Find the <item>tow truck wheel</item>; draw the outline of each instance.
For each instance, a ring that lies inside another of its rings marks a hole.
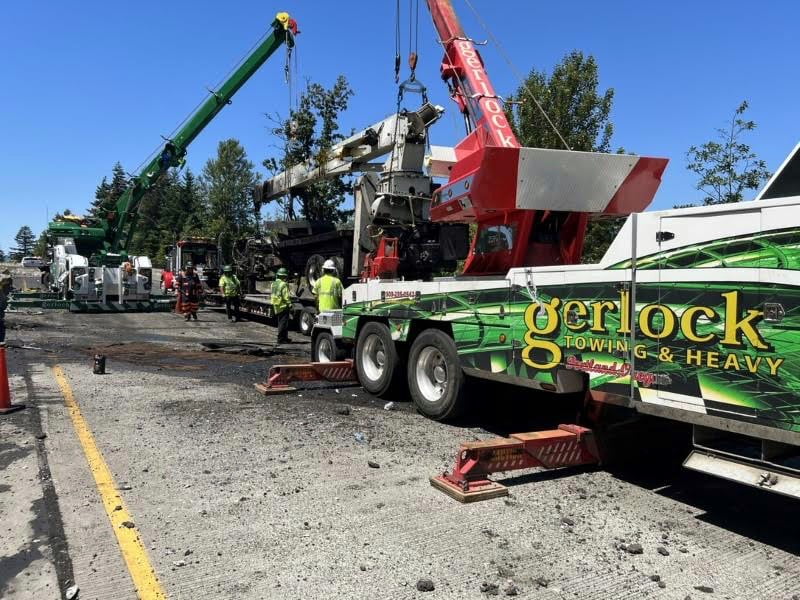
[[[310,336],[315,322],[316,311],[310,307],[303,308],[298,317],[298,329],[300,333],[306,336]]]
[[[386,394],[391,387],[399,360],[389,329],[385,324],[377,322],[369,322],[362,329],[357,339],[356,352],[356,366],[360,382],[367,391],[378,396]]]
[[[342,360],[343,354],[339,349],[336,343],[335,339],[331,333],[324,331],[315,336],[312,351],[312,360],[315,362],[332,362]]]
[[[322,275],[322,265],[325,259],[322,255],[316,254],[310,256],[306,263],[305,272],[306,280],[308,284],[309,288],[313,289],[316,282]]]
[[[465,407],[464,378],[454,341],[446,333],[436,329],[430,329],[421,333],[413,343],[410,351],[407,372],[409,386],[412,398],[419,412],[433,420],[445,420],[452,419],[462,413]]]

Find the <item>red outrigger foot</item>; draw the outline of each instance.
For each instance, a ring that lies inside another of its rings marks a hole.
[[[473,502],[505,496],[509,493],[506,487],[487,478],[490,473],[540,467],[550,469],[581,465],[598,464],[600,460],[596,442],[592,430],[576,425],[561,424],[556,430],[513,434],[507,438],[498,438],[461,444],[453,472],[430,478],[431,485],[463,503]]]
[[[347,382],[355,381],[355,372],[352,360],[331,362],[315,362],[272,366],[269,371],[268,378],[265,383],[254,384],[255,389],[265,395],[280,394],[290,392],[297,389],[287,384],[294,381],[314,381]]]

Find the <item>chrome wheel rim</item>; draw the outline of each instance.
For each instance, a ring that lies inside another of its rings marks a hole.
[[[436,347],[429,346],[422,349],[417,358],[415,369],[415,375],[417,386],[421,394],[425,401],[433,403],[438,402],[443,397],[447,390],[448,384],[448,376],[447,365],[443,355]]]
[[[301,315],[301,328],[304,333],[306,333],[311,330],[312,324],[312,320],[313,318],[311,314],[307,312],[303,312]]]
[[[382,377],[386,367],[386,350],[382,340],[377,334],[369,334],[364,342],[362,353],[362,365],[364,374],[370,381],[378,381]]]
[[[317,356],[319,362],[332,362],[334,353],[332,345],[330,339],[325,337],[319,341],[318,347]]]

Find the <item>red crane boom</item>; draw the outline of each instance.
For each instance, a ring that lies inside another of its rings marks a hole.
[[[643,209],[652,201],[668,160],[631,156],[538,149],[521,147],[506,117],[502,99],[496,94],[475,44],[465,34],[450,0],[425,0],[445,51],[440,74],[472,130],[455,148],[456,160],[450,172],[449,180],[432,198],[431,217],[433,221],[476,222],[479,227],[463,272],[472,275],[502,273],[513,267],[570,264],[580,262],[589,213],[626,214]]]

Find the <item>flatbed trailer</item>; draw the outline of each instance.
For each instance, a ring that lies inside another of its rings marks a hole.
[[[316,313],[315,299],[311,296],[306,294],[299,296],[292,296],[292,305],[290,309],[291,319],[298,331],[305,335],[310,335],[313,327]],[[275,318],[270,292],[254,294],[246,294],[240,298],[240,311],[245,314],[249,314],[270,319]],[[218,292],[205,293],[204,304],[218,307],[225,307],[224,297]]]

